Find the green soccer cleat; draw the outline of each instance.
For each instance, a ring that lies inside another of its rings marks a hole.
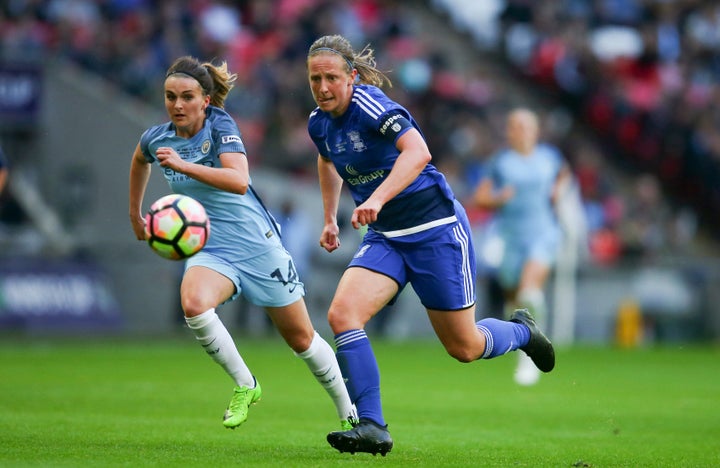
[[[341,431],[343,432],[352,430],[358,423],[357,417],[353,414],[350,414],[346,419],[342,419],[340,422]]]
[[[255,403],[260,400],[262,391],[260,386],[256,379],[254,388],[250,388],[246,386],[239,386],[234,388],[234,394],[224,415],[223,420],[223,425],[227,428],[234,429],[246,421],[248,417],[248,410],[250,405]]]
[[[551,342],[540,330],[528,310],[529,309],[516,309],[512,315],[510,321],[522,324],[528,327],[530,334],[529,342],[524,346],[519,348],[523,351],[530,357],[539,370],[543,372],[550,372],[555,367],[555,358],[554,349]]]

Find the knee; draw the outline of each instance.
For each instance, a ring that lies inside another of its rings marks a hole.
[[[295,353],[300,354],[306,351],[310,348],[314,338],[315,334],[314,329],[300,331],[291,335],[287,336],[285,341],[288,345]]]
[[[477,352],[469,347],[465,346],[450,346],[445,349],[451,357],[462,363],[469,363],[474,361],[478,359],[482,354]]]
[[[339,309],[335,307],[331,306],[328,312],[328,322],[330,326],[334,333],[338,333],[345,330],[343,329],[346,319]]]
[[[332,303],[328,311],[328,323],[335,334],[354,329],[359,329],[364,328],[365,322],[353,308],[334,303]]]
[[[185,317],[193,317],[201,314],[214,306],[208,304],[196,297],[189,295],[183,295],[181,298],[181,304]]]

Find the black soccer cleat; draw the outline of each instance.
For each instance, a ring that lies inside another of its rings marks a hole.
[[[328,434],[327,440],[330,445],[341,453],[346,452],[353,454],[360,452],[370,453],[374,455],[379,453],[383,456],[390,452],[393,446],[393,441],[387,429],[387,426],[382,426],[368,419],[361,419],[351,430],[345,431],[332,432]]]
[[[554,349],[550,340],[541,332],[532,316],[527,309],[516,309],[511,316],[510,321],[525,325],[529,328],[530,334],[530,338],[528,343],[520,349],[526,353],[540,370],[544,372],[550,372],[555,367],[555,358]]]

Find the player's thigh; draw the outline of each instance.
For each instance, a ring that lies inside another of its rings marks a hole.
[[[475,321],[475,305],[465,309],[453,311],[444,311],[429,309],[427,311],[429,319],[437,336],[449,354],[462,362],[470,362],[479,358],[485,350],[485,338],[477,329]]]
[[[527,258],[527,252],[526,247],[519,243],[512,243],[508,242],[504,251],[503,257],[497,271],[497,275],[499,283],[505,291],[516,289],[519,285],[522,274],[522,270]]]
[[[408,271],[408,279],[426,309],[434,310],[460,310],[468,307],[476,301],[475,285],[476,281],[476,264],[473,247],[466,230],[461,230],[464,226],[459,225],[446,229],[440,233],[430,242],[420,243],[404,251],[404,258]]]
[[[200,314],[211,308],[215,307],[224,302],[235,293],[235,285],[228,277],[212,269],[202,266],[192,266],[185,271],[181,284],[180,292],[181,296],[181,303],[186,316],[195,316]]]
[[[549,231],[540,235],[532,241],[528,249],[528,253],[523,265],[519,285],[520,289],[526,289],[530,288],[535,289],[543,287],[556,260],[560,239],[558,234],[553,231]]]
[[[544,287],[550,272],[551,266],[545,262],[533,259],[529,259],[524,265],[520,282],[520,289],[540,289]]]
[[[362,267],[351,267],[346,269],[338,284],[335,295],[331,303],[328,315],[329,322],[335,333],[361,328],[398,293],[399,287],[397,282],[388,276]]]

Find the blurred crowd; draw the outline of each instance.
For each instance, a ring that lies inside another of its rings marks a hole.
[[[647,213],[643,207],[649,197],[661,187],[672,194],[674,200],[694,207],[705,216],[706,221],[716,234],[720,229],[716,214],[720,206],[720,37],[720,2],[709,0],[553,0],[538,2],[526,0],[507,0],[499,16],[500,32],[499,51],[517,70],[544,88],[553,92],[603,140],[603,152],[613,158],[614,163],[637,173],[650,173],[639,178],[634,211],[641,214]],[[595,196],[597,181],[591,176],[583,188],[586,196]]]
[[[504,142],[504,112],[517,103],[517,96],[501,77],[493,76],[472,59],[457,66],[460,52],[473,54],[471,45],[462,51],[451,49],[441,36],[425,30],[415,10],[423,5],[391,0],[359,0],[351,2],[331,0],[8,0],[0,6],[0,58],[5,61],[40,61],[60,56],[104,77],[140,99],[162,106],[161,84],[167,67],[176,57],[191,54],[203,60],[226,61],[239,78],[225,105],[241,127],[251,163],[281,170],[299,177],[313,177],[316,165],[315,152],[306,130],[307,116],[314,106],[306,83],[305,60],[309,45],[320,35],[337,32],[348,38],[358,50],[368,43],[375,49],[380,69],[387,70],[395,86],[387,92],[410,109],[426,134],[436,164],[448,175],[459,197],[467,197],[482,174],[484,161]],[[541,112],[545,138],[560,147],[577,175],[588,222],[590,260],[609,264],[629,254],[644,255],[687,247],[695,232],[692,212],[669,207],[662,195],[662,186],[669,186],[687,199],[713,207],[720,205],[714,183],[720,154],[718,75],[720,40],[720,6],[698,0],[547,0],[507,0],[501,15],[502,40],[498,47],[504,60],[537,83],[558,93],[569,112],[554,106]],[[625,195],[607,166],[609,157],[616,163],[632,162],[643,174],[632,181],[634,190]],[[580,118],[598,131],[601,143],[580,136],[573,121]],[[616,47],[618,36],[635,38],[632,51]],[[474,222],[482,224],[486,215],[473,211]]]

